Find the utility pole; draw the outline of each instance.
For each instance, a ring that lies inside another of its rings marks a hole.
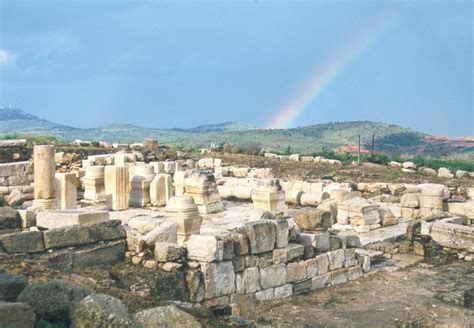
[[[361,137],[362,136],[358,135],[358,159],[357,161],[359,166],[361,163],[360,157],[361,143]]]
[[[373,161],[374,151],[374,144],[375,136],[373,133],[372,138],[371,153],[371,158]]]

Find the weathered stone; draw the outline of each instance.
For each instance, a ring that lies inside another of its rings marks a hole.
[[[330,212],[317,209],[311,210],[300,210],[295,213],[293,218],[296,224],[304,230],[312,231],[330,228],[331,224],[331,216]]]
[[[154,253],[155,259],[159,262],[171,262],[176,261],[180,259],[184,256],[185,251],[183,247],[182,247],[176,243],[162,242],[155,243]]]
[[[293,288],[293,293],[296,295],[309,292],[311,290],[312,286],[312,279],[308,279],[306,280],[294,283]]]
[[[442,246],[455,249],[468,251],[469,252],[474,253],[474,227],[442,222],[438,222],[433,224],[430,233],[431,238],[437,243]]]
[[[19,302],[30,304],[37,316],[46,320],[57,321],[68,321],[71,313],[75,307],[76,303],[80,301],[90,294],[90,290],[63,280],[52,280],[46,283],[36,284],[29,284],[18,297]]]
[[[224,242],[220,239],[215,236],[211,235],[191,235],[186,245],[187,249],[187,255],[189,259],[205,262],[222,261],[224,253]]]
[[[420,193],[407,193],[403,195],[402,196],[400,202],[402,207],[414,208],[418,208],[420,205],[419,203]]]
[[[325,253],[315,257],[316,261],[317,259],[318,267],[318,275],[324,274],[328,272],[329,270],[329,258],[327,253]]]
[[[359,266],[355,266],[357,267],[353,267],[349,268],[348,273],[348,281],[353,281],[358,279],[362,277],[363,275],[363,271],[361,267]]]
[[[35,314],[31,308],[31,307],[26,304],[22,303],[16,303],[4,302],[0,301],[0,327],[25,328],[29,328],[34,327],[36,318]]]
[[[242,273],[242,278],[244,285],[244,289],[245,293],[252,293],[257,291],[260,290],[260,285],[259,280],[260,276],[259,273],[259,269],[256,267],[252,268],[245,269]]]
[[[234,233],[232,234],[232,238],[234,241],[234,251],[235,255],[240,256],[247,255],[249,252],[249,247],[247,238],[244,234],[238,233]]]
[[[110,240],[121,239],[126,238],[126,234],[125,230],[122,225],[120,220],[108,220],[102,221],[89,223],[84,225],[88,230],[89,228],[91,242],[94,242]]]
[[[42,211],[38,213],[36,219],[38,227],[43,228],[50,229],[59,228],[72,225],[83,224],[94,222],[97,222],[109,220],[109,213],[106,211],[96,210],[79,209],[75,210],[68,210],[46,211]]]
[[[108,327],[112,328],[127,327],[133,327],[133,321],[128,313],[125,305],[119,300],[111,296],[102,294],[97,294],[88,296],[80,301],[75,307],[71,317],[71,328],[77,328],[88,327],[95,328]]]
[[[332,251],[327,253],[329,260],[329,270],[331,271],[343,268],[345,263],[345,250],[341,249],[334,251]]]
[[[150,188],[150,197],[152,205],[157,206],[165,206],[168,202],[168,201],[173,195],[173,188],[171,175],[167,174],[157,174],[151,183]]]
[[[289,225],[287,220],[276,220],[274,222],[276,226],[276,245],[274,245],[278,248],[282,248],[287,246],[288,245],[289,235]]]
[[[260,269],[260,284],[263,289],[267,289],[286,284],[286,277],[287,275],[286,270],[286,266],[283,264],[277,264],[279,265],[270,266]]]
[[[9,275],[8,274],[0,273],[0,302],[5,301],[10,302],[14,302],[22,291],[26,287],[27,283],[23,278]]]
[[[258,291],[260,292],[255,293],[255,297],[257,301],[268,301],[274,299],[274,288],[269,288],[271,289],[264,290]]]
[[[39,231],[27,231],[23,232],[13,233],[8,234],[0,235],[0,244],[7,253],[30,253],[41,252],[45,250],[43,239],[43,234]]]
[[[77,175],[73,172],[68,173],[56,173],[55,184],[56,182],[56,197],[58,200],[58,204],[60,209],[75,209],[77,206]]]
[[[287,282],[293,282],[302,280],[307,278],[306,267],[306,265],[304,261],[299,261],[301,262],[297,262],[289,263],[287,266]]]
[[[231,262],[221,262],[217,263],[204,263],[200,266],[204,276],[205,290],[205,294],[206,298],[214,298],[222,296],[229,295],[235,292],[235,275],[233,266]]]
[[[160,225],[156,228],[146,234],[142,239],[146,244],[150,246],[155,244],[157,242],[170,242],[175,243],[178,241],[177,234],[177,230],[178,226],[176,223],[172,222],[165,221]]]
[[[271,251],[275,247],[276,239],[276,228],[272,221],[264,220],[260,220],[252,222],[246,224],[245,227],[246,234],[249,240],[250,250],[251,254],[257,254],[266,252]]]
[[[86,168],[86,172],[84,177],[82,181],[84,188],[84,199],[96,202],[105,200],[105,167],[102,165],[94,165]]]
[[[153,328],[157,327],[170,328],[174,327],[193,328],[198,328],[202,327],[200,323],[191,315],[173,305],[169,305],[145,310],[139,312],[133,315],[133,319],[138,326],[144,328]]]
[[[123,260],[126,249],[126,242],[121,240],[115,241],[104,242],[97,244],[88,245],[83,247],[76,250],[72,253],[72,266],[77,268],[81,268],[109,264],[113,264],[122,260]]]
[[[287,284],[282,286],[276,287],[274,289],[274,299],[279,299],[284,298],[291,297],[293,293],[293,288],[292,284]]]
[[[32,211],[28,210],[18,210],[17,215],[20,219],[22,228],[28,228],[36,226],[36,213]],[[1,214],[0,217],[1,219]]]
[[[87,227],[79,225],[74,225],[72,226],[64,227],[60,228],[47,230],[43,232],[44,244],[46,249],[59,248],[63,248],[73,246],[78,246],[90,243],[90,231]]]
[[[184,244],[189,239],[192,234],[200,234],[202,219],[199,214],[198,209],[192,197],[188,196],[177,196],[167,199],[166,215],[169,220],[177,224],[177,235],[179,244]]]
[[[21,220],[19,216],[17,216],[17,211],[13,209],[10,207],[0,207],[0,231],[3,230],[8,230],[17,229],[21,228]]]
[[[106,202],[109,209],[117,211],[125,210],[129,208],[129,168],[125,166],[106,166],[104,174],[104,181]]]
[[[442,167],[438,169],[438,177],[443,178],[447,178],[449,179],[454,178],[454,174],[448,169],[444,167]]]
[[[48,145],[38,145],[34,147],[33,161],[34,163],[34,196],[35,200],[51,200],[51,206],[54,208],[52,199],[55,205],[55,166],[56,168],[55,159],[55,150],[54,146]]]
[[[334,271],[330,272],[331,276],[332,285],[334,285],[344,283],[348,281],[349,273],[349,268],[343,268],[345,269],[341,269]]]
[[[187,270],[184,276],[189,299],[192,302],[201,302],[204,298],[204,284],[202,274],[200,271],[194,270]]]
[[[331,273],[326,273],[312,278],[311,283],[312,281],[311,289],[312,291],[322,289],[328,287],[331,283]]]
[[[300,234],[300,239],[303,244],[310,244],[319,252],[324,252],[328,251],[330,247],[330,243],[329,232],[325,231],[326,232],[304,233]]]

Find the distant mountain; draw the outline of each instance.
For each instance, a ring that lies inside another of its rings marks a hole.
[[[75,128],[50,122],[27,113],[19,109],[10,107],[0,107],[0,134],[17,133],[51,134],[75,130]]]
[[[173,144],[188,147],[209,147],[210,143],[217,144],[229,143],[241,147],[264,148],[270,151],[281,151],[290,148],[292,152],[308,153],[345,146],[356,145],[360,134],[362,146],[370,150],[372,135],[375,135],[375,151],[393,154],[401,154],[420,155],[437,157],[455,154],[463,154],[474,159],[474,148],[473,143],[465,143],[433,142],[426,134],[410,129],[391,124],[366,121],[344,122],[334,122],[289,129],[258,129],[246,123],[230,122],[219,124],[204,125],[188,129],[167,129],[145,128],[129,124],[112,124],[98,128],[82,129],[56,124],[29,114],[14,108],[0,107],[0,134],[16,133],[21,134],[52,135],[67,141],[78,139],[92,141],[121,142],[139,142],[146,138],[157,138],[161,144]]]

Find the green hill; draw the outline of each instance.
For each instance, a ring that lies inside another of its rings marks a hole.
[[[0,135],[15,133],[19,134],[48,135],[54,136],[67,141],[72,141],[78,139],[90,141],[123,142],[141,142],[145,138],[157,138],[161,144],[176,145],[201,148],[216,144],[230,143],[240,148],[264,148],[270,151],[284,151],[290,148],[292,152],[309,153],[346,146],[356,145],[360,134],[362,146],[370,150],[372,135],[375,135],[375,151],[388,154],[402,154],[441,157],[456,154],[462,154],[470,158],[474,158],[474,148],[472,144],[462,145],[445,142],[429,142],[425,140],[426,134],[410,129],[391,124],[366,121],[344,122],[334,122],[289,129],[258,129],[245,123],[233,122],[200,126],[189,129],[165,129],[145,128],[129,124],[113,124],[101,127],[88,129],[82,129],[56,124],[26,113],[18,109],[0,107]]]

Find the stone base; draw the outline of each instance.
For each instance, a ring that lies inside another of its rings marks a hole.
[[[72,225],[83,224],[102,221],[109,220],[109,212],[105,211],[91,210],[58,210],[56,211],[45,211],[37,213],[37,221],[36,223],[38,227],[50,229],[63,227]]]
[[[49,210],[53,210],[58,208],[58,203],[56,199],[37,199],[33,200],[33,206],[41,207],[41,208]]]
[[[200,214],[209,214],[222,212],[224,210],[224,206],[222,202],[215,202],[217,203],[213,203],[205,205],[198,205],[198,210]]]

